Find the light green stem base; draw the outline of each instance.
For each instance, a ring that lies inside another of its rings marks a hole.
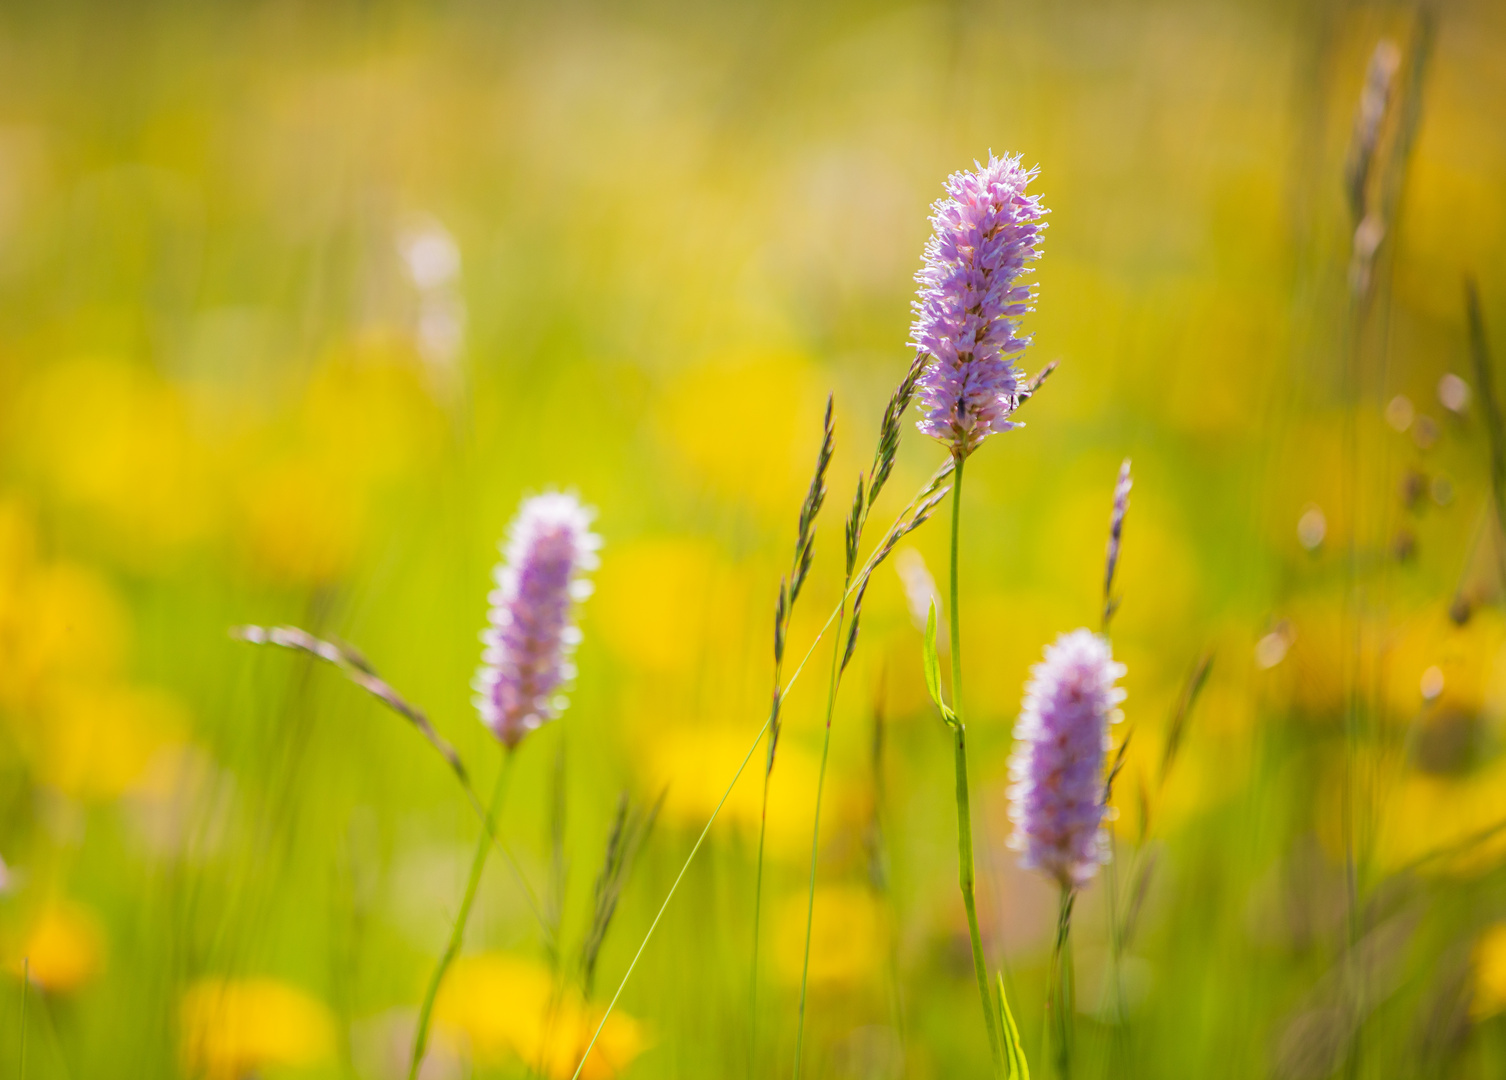
[[[446,972],[460,951],[465,930],[495,833],[497,819],[505,794],[514,756],[513,751],[508,749],[494,789],[491,802],[473,860],[463,899],[446,948],[432,975],[421,1006],[407,1080],[416,1080],[426,1050],[434,1003]]]
[[[968,921],[972,955],[990,1046],[995,1076],[1003,1078],[1005,1072],[995,1006],[991,994],[976,909],[974,864],[965,733],[962,700],[958,567],[960,516],[964,459],[958,456],[954,469],[952,498],[953,505],[950,559],[950,601],[949,608],[952,709],[955,717],[954,734],[954,750],[959,851],[959,883]]]
[[[1070,938],[1071,917],[1076,893],[1064,885],[1061,894],[1057,932],[1052,954],[1048,998],[1048,1012],[1053,1023],[1056,1067],[1059,1080],[1069,1080],[1072,1070],[1073,1019],[1075,1012],[1075,997],[1074,974]]]

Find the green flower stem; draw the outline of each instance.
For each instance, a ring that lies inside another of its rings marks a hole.
[[[503,765],[499,773],[473,860],[463,899],[446,948],[429,982],[420,1011],[408,1076],[408,1080],[416,1080],[426,1049],[433,1007],[445,974],[460,951],[467,922],[472,908],[495,831],[497,818],[505,796],[515,754],[510,748],[505,754]]]
[[[1048,1012],[1055,1028],[1054,1037],[1058,1080],[1069,1080],[1071,1073],[1072,1043],[1072,1020],[1075,1010],[1074,976],[1070,939],[1071,917],[1075,899],[1075,891],[1067,886],[1062,887],[1057,932],[1052,955],[1048,996]]]
[[[959,883],[968,920],[972,957],[988,1034],[995,1075],[1001,1077],[1005,1074],[995,1008],[991,993],[976,910],[975,879],[965,734],[962,705],[958,567],[960,516],[964,458],[959,455],[955,464],[952,495],[953,505],[950,560],[951,568],[949,611],[953,725],[959,848]]]

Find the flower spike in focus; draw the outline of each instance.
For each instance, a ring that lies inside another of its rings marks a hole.
[[[581,636],[572,619],[574,605],[591,594],[591,584],[584,575],[597,566],[601,539],[589,530],[594,511],[582,506],[573,494],[548,493],[525,500],[513,521],[495,575],[496,587],[489,595],[488,628],[480,635],[486,648],[473,686],[480,719],[509,750],[515,747],[526,734],[559,715],[566,703],[563,692],[576,673],[569,659]]]
[[[1046,211],[1039,197],[1025,192],[1036,171],[1021,167],[1019,156],[998,158],[990,154],[988,163],[947,178],[947,196],[933,204],[933,234],[926,247],[911,333],[911,345],[930,358],[918,385],[924,417],[917,425],[922,432],[948,444],[955,458],[965,458],[989,435],[1019,426],[1009,419],[1021,398],[1023,373],[1014,367],[1014,358],[1030,341],[1016,334],[1018,318],[1030,309],[1032,289],[1018,280],[1029,271],[1025,264],[1038,258]]]

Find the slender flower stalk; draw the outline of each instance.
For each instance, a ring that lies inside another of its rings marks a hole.
[[[947,178],[944,197],[933,205],[931,237],[925,249],[910,341],[927,361],[918,385],[922,416],[918,429],[947,445],[954,462],[949,621],[953,704],[941,707],[954,736],[959,848],[959,883],[967,915],[975,970],[996,1076],[1005,1074],[1002,1039],[977,920],[965,730],[962,707],[958,564],[963,463],[987,436],[1020,427],[1011,416],[1040,384],[1026,382],[1013,361],[1030,341],[1018,333],[1018,319],[1030,310],[1034,290],[1021,281],[1039,255],[1046,210],[1039,197],[1025,190],[1037,171],[1022,167],[1019,156],[999,158],[990,153],[988,162]]]
[[[1071,1025],[1070,919],[1074,894],[1091,880],[1110,853],[1102,824],[1106,811],[1104,773],[1111,724],[1117,721],[1124,691],[1115,684],[1125,673],[1124,665],[1114,661],[1108,640],[1083,628],[1061,636],[1045,650],[1044,660],[1033,667],[1015,732],[1015,749],[1011,758],[1010,815],[1015,827],[1009,845],[1021,853],[1020,863],[1057,881],[1062,898],[1048,1007],[1055,1018],[1057,1059],[1061,1076],[1070,1075]]]
[[[1075,890],[1063,887],[1060,892],[1058,919],[1048,977],[1048,994],[1047,1023],[1054,1022],[1055,1030],[1050,1041],[1055,1048],[1057,1073],[1060,1080],[1067,1080],[1071,1076],[1073,1043],[1071,1019],[1075,1012],[1075,984],[1070,935],[1071,920],[1076,894]]]
[[[408,1076],[412,1080],[417,1077],[426,1051],[433,1008],[445,974],[457,956],[463,943],[464,930],[477,893],[489,850],[491,836],[495,831],[516,755],[508,748],[489,804],[484,829],[477,843],[461,904],[444,952],[429,981],[420,1009]]]
[[[566,702],[563,691],[575,674],[569,658],[581,635],[572,621],[574,605],[590,594],[590,584],[584,575],[596,567],[600,539],[589,530],[593,514],[571,494],[549,493],[526,500],[512,523],[495,576],[496,587],[489,595],[488,627],[480,636],[485,647],[474,685],[479,718],[505,748],[504,760],[449,941],[433,973],[420,1010],[408,1078],[416,1080],[425,1054],[433,1006],[446,972],[460,951],[468,918],[481,879],[516,750],[523,737],[563,712]]]
[[[954,740],[955,785],[958,823],[959,885],[968,922],[971,951],[988,1035],[995,1074],[1002,1076],[1005,1072],[1002,1039],[990,987],[976,908],[974,854],[973,850],[965,727],[962,709],[962,670],[959,604],[959,560],[960,514],[964,456],[955,458],[950,555],[950,600],[949,607],[952,704],[950,723]]]

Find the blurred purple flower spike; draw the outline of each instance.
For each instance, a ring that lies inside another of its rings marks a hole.
[[[502,560],[495,570],[496,587],[489,595],[489,627],[480,635],[486,648],[473,687],[477,692],[474,702],[484,723],[509,750],[515,747],[527,734],[557,716],[566,704],[562,691],[576,673],[569,659],[581,636],[571,618],[574,605],[591,594],[591,584],[583,575],[597,566],[601,539],[589,530],[595,512],[581,505],[573,494],[548,493],[525,500],[511,525]]]
[[[1009,419],[1019,401],[1022,374],[1012,360],[1030,341],[1016,335],[1018,318],[1030,309],[1032,287],[1017,282],[1028,271],[1025,264],[1038,258],[1045,209],[1038,196],[1026,195],[1026,187],[1037,171],[1022,168],[1019,157],[996,158],[991,152],[988,163],[947,178],[947,196],[933,204],[933,234],[925,249],[925,263],[915,279],[920,283],[910,344],[932,359],[918,383],[923,418],[917,425],[922,432],[948,444],[955,458],[966,458],[987,435],[1020,426]]]
[[[1126,693],[1114,684],[1127,672],[1123,664],[1113,661],[1109,641],[1084,628],[1061,636],[1045,650],[1045,659],[1034,666],[1015,731],[1016,748],[1010,760],[1010,815],[1015,827],[1009,845],[1021,853],[1021,866],[1048,874],[1069,891],[1087,885],[1108,853],[1101,825],[1104,814],[1104,765],[1109,743],[1109,728]]]

